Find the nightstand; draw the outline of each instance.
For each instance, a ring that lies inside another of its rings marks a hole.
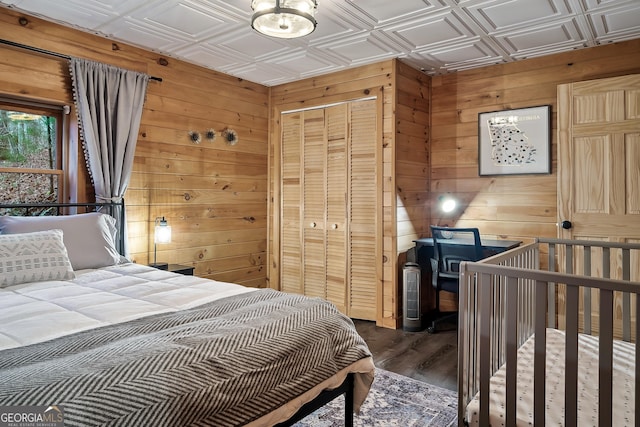
[[[195,267],[191,266],[176,264],[169,264],[163,263],[165,264],[158,264],[156,265],[150,264],[150,266],[158,269],[172,272],[184,275],[194,275],[194,271]]]
[[[168,267],[168,271],[184,275],[194,275],[194,271],[195,267],[191,266],[176,264],[169,264]]]

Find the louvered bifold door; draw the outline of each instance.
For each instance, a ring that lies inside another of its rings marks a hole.
[[[325,196],[326,180],[326,139],[324,110],[309,110],[303,112],[303,146],[302,193],[302,215],[303,245],[302,250],[304,291],[305,295],[326,298],[326,279],[325,222],[326,200]]]
[[[347,260],[346,231],[348,178],[347,149],[347,120],[348,104],[342,104],[326,108],[325,115],[327,134],[327,150],[326,159],[327,163],[326,198],[327,203],[326,214],[326,298],[333,303],[343,312],[347,313]]]
[[[340,104],[323,108],[282,114],[282,171],[281,290],[324,298],[335,304],[339,310],[353,318],[376,320],[378,267],[381,242],[376,238],[379,228],[381,205],[377,145],[377,103],[374,99]]]
[[[377,136],[376,131],[376,100],[368,100],[350,103],[349,164],[350,179],[349,204],[349,279],[349,306],[348,313],[350,317],[375,321],[377,300],[376,289],[378,280],[376,266],[379,261],[376,234],[378,227],[377,213],[381,206],[381,202],[378,198],[378,187],[376,149]]]
[[[285,292],[303,294],[301,244],[301,213],[300,209],[301,203],[301,169],[302,113],[292,113],[282,115],[282,166],[281,201],[282,205],[281,222],[281,276],[280,289]]]

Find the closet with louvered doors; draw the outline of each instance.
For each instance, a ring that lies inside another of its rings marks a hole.
[[[324,298],[332,302],[343,312],[353,318],[375,320],[377,299],[376,288],[378,282],[376,260],[380,260],[381,246],[377,233],[381,209],[378,170],[376,99],[337,104],[322,108],[282,113],[281,249],[281,290]]]

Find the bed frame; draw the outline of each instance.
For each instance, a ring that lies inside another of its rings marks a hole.
[[[345,398],[345,410],[344,415],[345,423],[345,427],[353,427],[353,406],[354,374],[350,373],[342,384],[335,389],[325,390],[318,395],[315,399],[302,406],[291,418],[284,422],[275,425],[278,427],[286,427],[294,425],[296,423],[341,395],[344,394]]]
[[[565,426],[577,426],[578,333],[599,336],[599,362],[598,370],[599,392],[598,413],[600,426],[612,426],[612,345],[614,338],[635,343],[635,390],[636,426],[640,426],[640,334],[640,244],[552,239],[537,239],[534,243],[528,244],[478,262],[461,264],[458,349],[459,426],[467,425],[466,408],[475,395],[479,397],[479,422],[481,426],[489,426],[489,405],[490,379],[501,366],[506,365],[505,409],[505,425],[516,425],[517,389],[516,385],[517,349],[531,336],[546,337],[546,328],[556,328],[565,331]],[[545,339],[535,339],[533,409],[534,425],[545,425]],[[592,305],[599,305],[599,310],[592,309]]]
[[[118,237],[117,248],[120,254],[124,256],[125,240],[124,234],[125,214],[125,206],[124,199],[118,202],[51,203],[41,204],[34,203],[0,204],[0,215],[41,216],[56,216],[92,212],[99,212],[111,215],[117,219],[118,231]],[[354,373],[349,373],[341,384],[335,388],[322,391],[317,397],[305,404],[289,419],[276,425],[280,427],[291,426],[341,395],[345,396],[345,410],[344,415],[345,427],[353,427],[354,397]]]

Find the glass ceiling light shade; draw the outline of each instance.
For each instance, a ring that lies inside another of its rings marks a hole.
[[[268,36],[280,38],[292,38],[301,37],[309,34],[315,30],[317,23],[314,17],[317,10],[317,0],[252,0],[251,6],[254,12],[252,19],[252,28],[259,32]]]

